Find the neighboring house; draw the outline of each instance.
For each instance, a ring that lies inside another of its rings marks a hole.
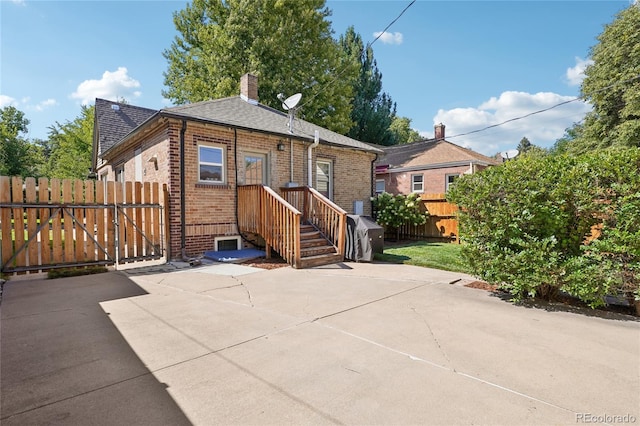
[[[496,160],[445,140],[445,127],[442,123],[435,126],[435,138],[406,144],[384,147],[384,154],[380,155],[376,162],[376,193],[387,192],[393,194],[426,193],[445,193],[453,182],[461,175],[475,173],[490,166],[501,164]]]
[[[228,247],[227,242],[240,241],[239,214],[243,224],[257,218],[243,219],[264,209],[279,210],[272,206],[265,206],[260,196],[250,197],[246,191],[262,190],[263,185],[286,197],[306,184],[318,191],[306,191],[310,207],[304,207],[305,214],[322,211],[318,203],[336,210],[330,201],[319,200],[318,192],[349,213],[371,214],[370,197],[373,193],[374,159],[383,151],[373,146],[347,137],[296,118],[293,123],[293,132],[289,132],[287,114],[258,103],[258,77],[246,74],[241,78],[241,96],[201,102],[162,109],[158,111],[97,99],[96,104],[93,157],[94,174],[104,180],[155,182],[166,184],[170,195],[169,212],[168,259],[192,257],[223,246]],[[287,239],[300,230],[282,219],[290,229],[283,230],[270,222],[263,232],[276,229],[281,233],[273,237],[262,235],[265,239],[274,238],[273,247],[277,249],[278,239]],[[304,244],[292,243],[291,248],[282,248],[280,255],[295,263],[286,256],[306,250]],[[299,197],[296,208],[302,210],[307,198]],[[269,198],[280,204],[278,197],[267,190]],[[313,142],[317,130],[319,143]],[[338,251],[340,243],[332,241]],[[316,216],[316,227],[321,225]],[[296,211],[286,207],[283,211]]]

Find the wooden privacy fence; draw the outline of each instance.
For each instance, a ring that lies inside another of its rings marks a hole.
[[[436,193],[434,194],[421,194],[421,200],[424,207],[429,213],[429,217],[425,224],[416,226],[410,225],[403,225],[400,229],[400,237],[411,239],[431,239],[443,241],[459,242],[458,224],[457,213],[459,209],[457,205],[447,202],[446,197],[444,193]],[[389,229],[388,238],[396,239],[395,231]],[[388,230],[385,229],[385,235]]]
[[[45,179],[25,178],[0,176],[0,243],[1,273],[38,272],[56,268],[98,265],[108,265],[163,257],[163,220],[161,195],[158,183],[127,182],[123,183],[95,181]]]

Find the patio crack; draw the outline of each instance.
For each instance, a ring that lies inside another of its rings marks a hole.
[[[243,281],[235,276],[231,276],[231,278],[238,282],[240,286],[242,286],[245,290],[247,294],[248,300],[252,308],[255,307],[255,306],[252,300],[252,296],[250,291]]]
[[[438,349],[446,361],[447,365],[448,364],[454,373],[456,370],[439,341],[429,324],[426,318],[413,306],[409,306],[412,311],[421,318],[433,340],[438,348]]]

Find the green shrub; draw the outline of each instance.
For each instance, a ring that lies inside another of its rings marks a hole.
[[[584,157],[584,161],[592,164],[592,190],[594,194],[594,215],[600,219],[601,227],[599,236],[581,247],[582,255],[571,262],[569,269],[569,284],[566,291],[579,297],[592,306],[598,306],[604,303],[604,295],[624,296],[632,306],[635,300],[640,300],[640,149],[630,150],[614,151]]]
[[[463,253],[474,274],[509,291],[516,300],[536,296],[552,299],[559,290],[563,290],[594,306],[602,304],[604,295],[623,293],[638,298],[638,264],[640,248],[640,151],[636,150],[601,152],[580,157],[552,156],[535,153],[460,179],[448,194],[448,199],[462,208],[459,218],[461,239],[466,243]],[[588,244],[593,226],[602,225],[601,234]]]
[[[405,224],[414,225],[421,225],[425,223],[429,215],[428,212],[424,211],[422,205],[421,200],[418,194],[414,193],[407,195],[394,195],[384,192],[372,198],[374,214],[377,223],[381,225],[395,230],[399,240],[399,235],[400,227]]]

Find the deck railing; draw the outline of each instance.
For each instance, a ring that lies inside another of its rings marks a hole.
[[[283,259],[296,268],[300,261],[300,234],[301,212],[291,205],[270,188],[262,185],[245,185],[238,187],[238,225],[241,231],[254,233],[260,235],[265,241],[267,257],[270,257],[271,248],[277,251]]]
[[[306,186],[301,187],[281,188],[282,196],[287,202],[298,210],[302,212],[302,219],[316,226],[320,231],[334,246],[337,253],[344,256],[345,248],[346,226],[346,218],[347,212],[316,190]]]

